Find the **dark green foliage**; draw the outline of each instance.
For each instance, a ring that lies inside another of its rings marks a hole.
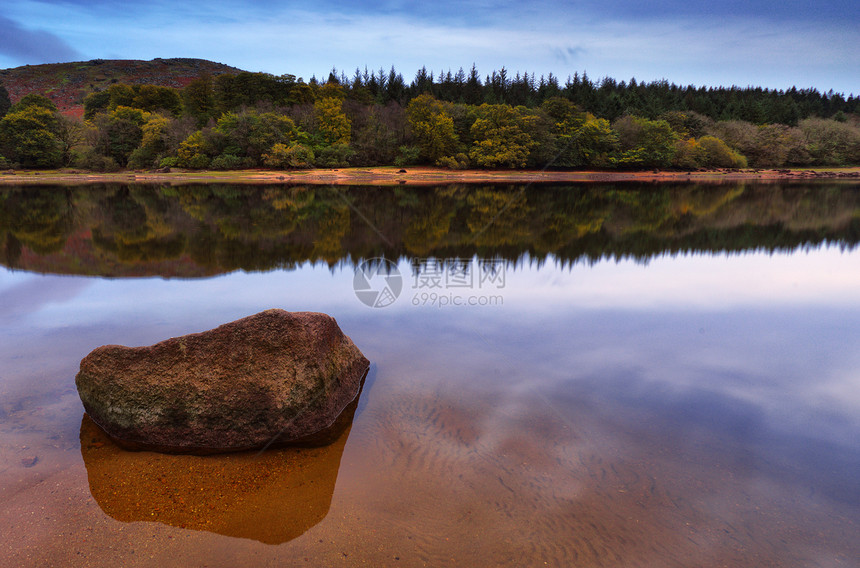
[[[420,150],[417,146],[405,145],[401,145],[398,149],[394,162],[395,166],[400,166],[413,165],[419,163]]]
[[[167,87],[152,85],[136,85],[114,84],[104,91],[91,93],[84,100],[84,118],[91,121],[100,113],[114,110],[119,107],[127,107],[152,112],[161,111],[178,117],[182,111],[182,100],[177,90]]]
[[[254,110],[249,110],[238,113],[227,113],[221,116],[213,130],[210,142],[216,153],[249,158],[252,165],[260,165],[264,154],[270,150],[272,146],[279,143],[288,145],[296,139],[298,132],[295,124],[289,117],[271,112],[261,113]]]
[[[314,156],[314,166],[329,168],[345,167],[349,165],[354,152],[348,144],[336,144],[329,146],[324,146],[315,150],[310,156]]]
[[[209,167],[214,170],[234,170],[243,168],[247,164],[246,159],[230,154],[221,154],[211,160]]]
[[[204,126],[210,119],[215,118],[215,99],[213,89],[213,82],[211,76],[205,75],[193,81],[183,89],[181,94],[184,114],[193,118],[198,127]]]
[[[484,102],[536,106],[553,97],[563,97],[573,102],[582,110],[612,121],[627,113],[651,119],[665,118],[669,112],[694,113],[713,120],[743,120],[757,124],[778,123],[794,126],[798,121],[811,116],[828,117],[860,112],[860,97],[852,95],[846,98],[841,94],[830,92],[822,93],[815,89],[790,89],[786,91],[759,88],[678,86],[665,80],[643,83],[632,79],[628,82],[605,78],[595,82],[586,75],[576,73],[563,84],[553,75],[538,78],[528,73],[513,73],[505,68],[491,73],[482,81],[474,64],[467,75],[461,68],[456,75],[449,72],[436,75],[422,67],[411,84],[404,84],[402,76],[392,68],[389,72],[356,73],[352,81],[342,85],[351,92],[358,90],[367,91],[379,104],[395,101],[403,105],[421,94],[430,94],[442,101],[479,105]]]
[[[216,110],[221,113],[239,110],[243,107],[252,107],[261,103],[265,103],[276,106],[286,106],[314,101],[313,95],[308,92],[307,86],[293,75],[274,76],[266,73],[257,73],[243,72],[236,75],[223,74],[218,76],[212,81],[213,96]]]
[[[665,168],[671,165],[675,152],[675,143],[679,137],[666,120],[655,121],[633,116],[624,116],[613,123],[612,128],[618,135],[621,153],[614,160],[615,164],[621,167]]]
[[[151,85],[140,85],[135,91],[135,95],[132,101],[131,107],[153,112],[166,112],[174,116],[179,116],[182,111],[182,100],[178,92],[174,89],[166,87]]]
[[[87,120],[93,120],[98,113],[108,110],[111,100],[111,96],[108,91],[92,92],[86,96],[83,103],[84,107],[84,118]]]
[[[405,129],[406,119],[404,111],[398,104],[391,104],[384,107],[377,105],[351,113],[353,122],[351,146],[355,152],[353,163],[361,166],[394,163],[398,148],[403,142],[406,135]]]
[[[0,119],[2,119],[8,112],[12,105],[8,92],[4,85],[0,82]]]
[[[103,155],[111,157],[122,166],[127,165],[131,154],[140,146],[143,139],[143,126],[150,119],[151,115],[141,110],[124,106],[120,106],[111,112],[99,115],[97,119],[98,135],[96,147]]]

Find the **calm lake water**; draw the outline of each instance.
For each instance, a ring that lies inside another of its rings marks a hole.
[[[483,186],[406,187],[158,186],[0,187],[0,566],[646,566],[860,566],[860,184],[823,182],[798,184]],[[331,447],[209,457],[174,456],[119,450],[85,416],[73,383],[81,358],[102,344],[144,345],[213,327],[269,308],[330,313],[373,364],[349,428]]]

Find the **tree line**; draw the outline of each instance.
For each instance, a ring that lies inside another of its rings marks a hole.
[[[0,167],[44,168],[73,167],[100,171],[178,167],[196,169],[290,168],[428,164],[451,168],[728,168],[860,164],[860,99],[831,92],[822,94],[815,89],[779,91],[757,88],[683,88],[665,81],[642,83],[606,78],[596,83],[577,73],[562,86],[555,76],[509,75],[504,68],[481,79],[474,68],[435,75],[422,68],[408,85],[397,71],[356,71],[352,78],[333,69],[324,83],[312,78],[308,83],[294,76],[244,72],[197,79],[181,90],[158,86],[115,84],[84,99],[84,122],[62,117],[49,99],[33,92],[12,106],[4,89],[0,89]]]

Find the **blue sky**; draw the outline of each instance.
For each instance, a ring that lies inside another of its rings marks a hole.
[[[408,81],[422,65],[433,71],[469,69],[474,62],[482,76],[504,66],[511,72],[553,73],[563,79],[579,70],[594,79],[607,76],[648,81],[665,78],[676,84],[762,86],[771,88],[808,87],[860,95],[860,3],[855,0],[784,1],[624,0],[536,0],[529,2],[379,0],[375,2],[334,0],[302,1],[263,0],[250,5],[236,0],[117,2],[113,0],[5,0],[0,18],[0,67],[100,58],[149,59],[157,57],[199,57],[254,71],[322,77],[334,66],[351,76],[356,67],[374,69],[396,67]]]

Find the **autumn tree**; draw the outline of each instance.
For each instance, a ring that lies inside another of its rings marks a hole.
[[[746,158],[733,150],[723,141],[716,137],[705,135],[698,139],[698,143],[701,150],[701,165],[705,167],[742,168],[748,167]]]
[[[420,157],[424,162],[435,163],[441,158],[455,154],[458,146],[458,138],[456,134],[453,121],[446,109],[446,105],[428,94],[423,94],[411,100],[406,109],[409,125],[416,144],[420,150]]]
[[[312,167],[315,159],[312,149],[308,146],[297,143],[288,146],[282,143],[276,143],[272,147],[263,157],[263,162],[267,167],[281,169],[308,168]]]
[[[158,115],[153,115],[146,123],[141,126],[141,140],[139,146],[129,155],[128,166],[134,168],[145,168],[158,166],[161,160],[178,147],[178,145],[173,138],[171,119]]]
[[[209,167],[212,157],[216,150],[207,138],[202,131],[196,131],[181,142],[177,151],[177,165],[188,168],[195,169],[204,169]]]
[[[314,103],[314,116],[316,123],[316,129],[321,141],[324,145],[348,144],[350,140],[351,130],[351,124],[343,109],[343,100],[338,97],[329,96],[321,99]]]
[[[471,134],[473,141],[469,156],[474,164],[481,167],[489,167],[520,168],[525,166],[534,143],[531,137],[525,132],[521,118],[517,112],[509,105],[490,105],[485,103],[476,110],[477,117],[471,128]]]
[[[27,168],[52,168],[62,165],[64,147],[60,138],[61,124],[60,118],[53,103],[45,97],[31,94],[24,97],[17,103],[9,111],[0,121],[0,155]]]
[[[677,141],[673,161],[674,166],[682,169],[711,168],[747,168],[747,162],[746,158],[731,148],[722,140],[714,136],[706,135],[698,139],[692,138]]]

